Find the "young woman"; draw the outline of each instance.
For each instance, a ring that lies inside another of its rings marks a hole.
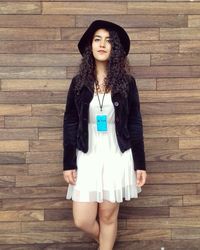
[[[74,76],[69,88],[64,116],[63,132],[63,137],[64,157],[63,162],[64,170],[63,172],[65,181],[69,184],[66,197],[73,200],[73,214],[75,225],[79,228],[86,232],[99,243],[99,250],[112,250],[116,239],[117,231],[117,222],[119,206],[123,199],[128,200],[132,198],[137,198],[142,186],[145,184],[147,173],[146,175],[144,144],[143,139],[143,129],[138,92],[134,77],[129,74],[126,68],[127,56],[129,52],[130,44],[130,40],[125,30],[117,24],[102,20],[96,20],[90,25],[81,38],[78,45],[82,58],[78,74]]]

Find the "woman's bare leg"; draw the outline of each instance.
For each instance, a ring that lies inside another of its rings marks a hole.
[[[100,229],[99,236],[100,246],[100,250],[112,250],[116,239],[117,233],[118,217],[119,207],[119,203],[112,203],[108,201],[104,201],[103,203],[99,203],[99,215]]]
[[[96,202],[79,202],[73,201],[73,212],[74,222],[76,226],[82,230],[87,233],[94,239],[98,242],[99,242],[99,224],[96,219],[98,208],[98,203]]]

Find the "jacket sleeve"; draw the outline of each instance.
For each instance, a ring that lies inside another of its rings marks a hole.
[[[144,149],[143,128],[142,119],[140,109],[140,104],[138,91],[136,83],[134,77],[131,76],[131,80],[129,83],[129,109],[128,126],[131,139],[131,146],[134,162],[134,166],[135,170],[146,170],[145,153]]]
[[[76,142],[78,123],[78,115],[75,103],[75,93],[74,89],[75,81],[75,76],[72,80],[68,91],[66,105],[64,114],[63,125],[63,150],[64,148],[63,157],[63,170],[77,169],[76,162]]]

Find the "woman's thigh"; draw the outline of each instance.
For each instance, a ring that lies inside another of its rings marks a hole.
[[[85,224],[90,225],[91,223],[91,225],[95,222],[97,215],[98,207],[98,203],[96,202],[81,202],[73,201],[73,215],[75,224],[79,226],[84,226]]]

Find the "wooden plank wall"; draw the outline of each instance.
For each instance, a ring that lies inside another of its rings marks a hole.
[[[132,72],[136,77],[139,90],[143,120],[148,176],[148,181],[138,199],[123,203],[120,208],[118,237],[115,249],[126,250],[141,249],[158,250],[165,246],[165,250],[195,250],[200,249],[200,84],[200,0],[191,1],[171,0],[128,0],[77,1],[53,0],[14,0],[10,1],[0,0],[0,7],[0,205],[0,249],[34,250],[39,249],[95,249],[97,245],[83,233],[75,228],[72,220],[71,201],[65,201],[66,186],[62,176],[62,121],[67,92],[71,77],[75,74],[80,58],[77,48],[77,41],[91,21],[100,18],[116,22],[125,27],[131,37],[131,48],[129,58]]]

